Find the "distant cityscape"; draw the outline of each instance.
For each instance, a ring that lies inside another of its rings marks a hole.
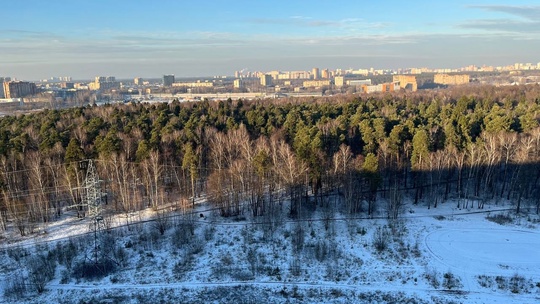
[[[343,93],[352,93],[367,94],[381,92],[392,92],[402,90],[415,91],[419,89],[429,89],[460,85],[477,84],[503,85],[536,83],[540,82],[540,62],[536,64],[530,63],[517,63],[505,66],[479,66],[472,65],[455,69],[408,68],[404,69],[338,69],[332,70],[315,67],[307,71],[250,71],[246,69],[235,71],[233,76],[223,76],[176,78],[174,74],[166,74],[159,78],[149,78],[137,77],[119,80],[114,76],[97,76],[91,80],[75,80],[70,76],[52,77],[38,81],[25,81],[9,77],[0,77],[0,102],[26,102],[50,100],[63,100],[76,98],[82,92],[91,92],[96,95],[95,100],[105,99],[119,101],[138,101],[173,98],[180,100],[197,100],[201,98],[213,99],[227,97],[243,98],[301,96],[318,96]]]

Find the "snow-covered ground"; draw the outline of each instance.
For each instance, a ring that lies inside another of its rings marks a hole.
[[[112,237],[119,252],[109,254],[121,265],[113,272],[101,278],[85,280],[63,265],[57,266],[54,278],[46,284],[44,293],[39,294],[30,288],[23,298],[14,298],[4,292],[15,273],[27,276],[24,259],[36,254],[33,243],[45,254],[70,239],[80,250],[74,265],[92,256],[93,240],[88,220],[66,219],[46,228],[47,233],[10,243],[4,241],[0,261],[0,270],[4,283],[1,292],[3,302],[56,303],[100,302],[107,303],[162,303],[177,302],[200,303],[502,303],[540,303],[540,221],[537,215],[516,215],[509,211],[501,211],[511,206],[485,204],[485,209],[456,209],[456,204],[449,202],[430,209],[425,206],[407,205],[399,221],[391,223],[382,218],[368,219],[363,216],[354,217],[320,207],[303,220],[294,220],[286,217],[286,206],[278,217],[276,230],[267,230],[269,219],[221,218],[210,211],[211,207],[202,202],[197,208],[196,217],[191,221],[179,216],[167,220],[168,230],[161,236],[156,222],[133,223],[150,219],[153,214],[150,210],[133,216],[131,225],[126,227],[126,215],[119,215],[110,226],[122,226],[106,234]],[[485,218],[496,214],[511,215],[512,222],[501,225]],[[378,235],[387,241],[387,248],[378,251],[373,244]],[[192,224],[193,234],[186,232]]]
[[[528,276],[534,276],[538,274],[540,269],[540,234],[536,232],[517,228],[513,229],[489,228],[467,228],[463,229],[453,228],[439,229],[427,235],[425,241],[430,254],[443,265],[460,272],[472,274],[506,275],[510,276],[517,273]]]

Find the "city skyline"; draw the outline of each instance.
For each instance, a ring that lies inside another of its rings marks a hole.
[[[32,1],[3,3],[3,22],[0,26],[0,74],[23,79],[36,80],[55,75],[69,75],[78,80],[104,74],[125,78],[136,76],[159,77],[165,74],[174,74],[178,77],[220,75],[230,75],[237,70],[309,70],[313,67],[333,69],[351,67],[373,67],[381,69],[394,69],[411,67],[450,68],[471,65],[507,65],[516,62],[538,62],[535,52],[540,46],[540,6],[533,1],[454,1],[450,3],[415,1],[404,2],[388,1],[384,4],[337,1],[276,1],[264,3],[243,0],[234,2],[217,1],[211,5],[204,5],[193,2],[162,1],[152,7],[138,1],[95,1],[82,5],[72,1]]]

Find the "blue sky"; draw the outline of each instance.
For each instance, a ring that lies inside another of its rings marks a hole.
[[[0,76],[10,76],[30,80],[67,75],[77,79],[90,78],[96,75],[114,75],[120,78],[155,77],[171,73],[182,76],[232,75],[235,70],[308,70],[314,67],[335,69],[342,68],[458,67],[468,65],[505,65],[517,62],[540,62],[540,3],[536,1],[465,1],[461,0],[447,1],[424,0],[400,1],[306,1],[302,0],[274,1],[233,1],[209,0],[205,2],[162,0],[158,1],[118,0],[66,1],[25,0],[2,3],[0,30]]]

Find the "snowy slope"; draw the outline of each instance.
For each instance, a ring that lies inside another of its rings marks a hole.
[[[390,223],[382,216],[385,210],[380,210],[381,218],[352,217],[337,210],[319,208],[304,219],[294,220],[287,217],[285,206],[274,230],[270,230],[266,219],[233,218],[223,219],[209,211],[212,207],[198,204],[197,217],[191,220],[178,216],[170,218],[165,235],[159,234],[156,222],[146,221],[153,215],[151,211],[135,216],[142,223],[122,226],[126,220],[119,216],[112,226],[121,226],[105,233],[114,240],[114,246],[123,254],[109,253],[120,265],[115,271],[101,278],[90,280],[81,278],[61,264],[56,267],[54,279],[47,282],[44,293],[36,293],[30,285],[24,297],[13,297],[5,291],[14,275],[28,276],[25,260],[39,253],[54,252],[54,248],[70,240],[79,248],[74,264],[92,258],[93,237],[87,222],[70,219],[47,228],[47,234],[2,245],[4,249],[0,257],[5,303],[66,303],[89,302],[120,303],[176,302],[199,303],[333,303],[540,303],[540,236],[537,215],[515,216],[511,223],[501,225],[486,219],[487,214],[508,214],[507,206],[486,206],[484,210],[458,210],[453,203],[440,204],[437,208],[407,205],[400,221]],[[387,248],[378,252],[373,241],[381,231],[387,241]],[[190,224],[193,228],[193,234],[186,232]]]

